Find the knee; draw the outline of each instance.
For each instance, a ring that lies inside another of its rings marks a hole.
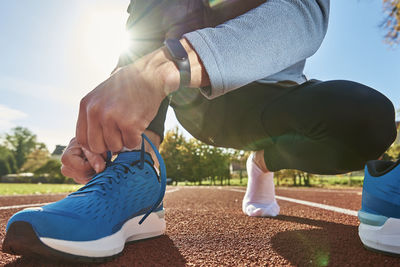
[[[365,163],[365,161],[375,159],[381,156],[396,138],[395,111],[393,104],[386,96],[374,89],[359,83],[348,81],[341,80],[337,81],[330,81],[315,85],[320,89],[314,94],[318,96],[318,104],[323,112],[319,114],[324,122],[326,122],[329,134],[340,141],[349,149],[355,152],[360,161]]]
[[[368,128],[368,132],[365,134],[369,134],[372,146],[371,147],[375,152],[377,156],[381,156],[390,146],[395,140],[397,135],[395,120],[395,110],[393,105],[391,101],[383,95],[381,93],[380,97],[376,97],[373,101],[373,105],[371,105],[371,115],[367,118],[369,127]]]
[[[359,121],[355,125],[361,126],[361,134],[359,138],[361,139],[364,146],[366,160],[375,159],[382,155],[394,141],[397,135],[395,121],[395,110],[391,101],[381,93],[376,90],[361,84],[353,82],[347,82],[349,87],[351,85],[354,96],[353,114],[356,116],[349,116]]]

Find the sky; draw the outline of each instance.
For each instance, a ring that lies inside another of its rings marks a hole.
[[[51,152],[57,144],[66,145],[74,135],[79,105],[79,100],[109,76],[117,61],[118,55],[124,49],[125,41],[124,25],[128,16],[126,9],[130,0],[70,0],[66,1],[42,0],[21,0],[17,1],[3,0],[0,4],[0,136],[10,131],[13,126],[25,126],[38,136],[38,140],[45,143]],[[305,71],[306,77],[322,80],[344,79],[360,82],[376,89],[391,99],[397,109],[400,109],[400,47],[391,47],[383,42],[385,32],[380,26],[384,18],[381,0],[333,0],[331,4],[330,20],[327,35],[319,51],[308,60]],[[171,129],[178,124],[170,108],[167,115],[166,129]]]

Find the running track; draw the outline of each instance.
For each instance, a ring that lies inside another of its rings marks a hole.
[[[168,187],[165,199],[167,226],[167,233],[160,238],[129,244],[121,257],[99,266],[279,266],[283,265],[300,266],[400,266],[400,259],[371,252],[363,248],[357,234],[358,219],[355,215],[361,204],[361,190],[292,189],[284,188],[277,188],[278,202],[281,207],[281,215],[275,218],[251,218],[243,215],[241,211],[241,200],[244,194],[244,188],[220,187]],[[64,197],[64,195],[43,195],[41,196],[22,196],[0,197],[0,210],[1,238],[4,238],[4,231],[7,220],[13,213],[25,207],[55,201]],[[51,262],[45,259],[40,260],[17,257],[1,253],[0,266],[72,266]]]

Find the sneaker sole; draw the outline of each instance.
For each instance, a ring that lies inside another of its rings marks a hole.
[[[120,255],[124,249],[125,243],[153,238],[164,234],[166,227],[164,216],[164,210],[151,213],[141,225],[137,224],[143,216],[138,216],[127,221],[117,233],[92,241],[72,241],[40,237],[36,233],[30,223],[21,221],[11,224],[6,234],[3,244],[3,252],[13,254],[40,257],[44,256],[48,259],[77,262],[102,262],[110,260]]]
[[[388,218],[385,220],[383,220],[384,216],[375,215],[360,211],[359,216],[361,222],[358,229],[360,239],[365,247],[372,250],[396,256],[400,256],[400,219],[394,218]]]

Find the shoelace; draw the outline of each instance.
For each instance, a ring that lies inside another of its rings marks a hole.
[[[159,196],[155,203],[154,203],[152,207],[144,216],[139,222],[139,224],[142,224],[145,219],[159,206],[163,199],[165,194],[166,186],[166,169],[164,161],[161,156],[158,150],[157,149],[147,136],[143,133],[142,136],[141,163],[143,167],[144,165],[144,142],[143,138],[149,143],[156,155],[157,159],[159,163],[161,180],[160,181],[160,191]]]
[[[121,178],[125,174],[130,171],[131,164],[119,162],[115,164],[111,162],[111,152],[107,152],[107,168],[102,172],[96,175],[84,186],[77,191],[69,195],[74,195],[83,194],[91,192],[98,192],[104,195],[106,189],[111,189],[112,183],[114,182],[119,184]],[[148,212],[144,216],[139,222],[141,225],[145,219],[159,206],[163,199],[165,194],[166,186],[166,171],[165,164],[160,154],[155,146],[145,134],[142,134],[142,139],[140,160],[138,164],[140,169],[144,169],[145,158],[144,139],[149,143],[156,155],[160,168],[160,188],[159,197]]]
[[[111,164],[113,163],[107,163],[107,168],[102,172],[96,175],[84,186],[77,191],[70,194],[70,195],[74,195],[92,192],[98,192],[104,195],[106,189],[111,189],[112,183],[120,184],[120,180],[124,173],[128,173],[126,172],[129,171],[129,164],[125,163]]]

